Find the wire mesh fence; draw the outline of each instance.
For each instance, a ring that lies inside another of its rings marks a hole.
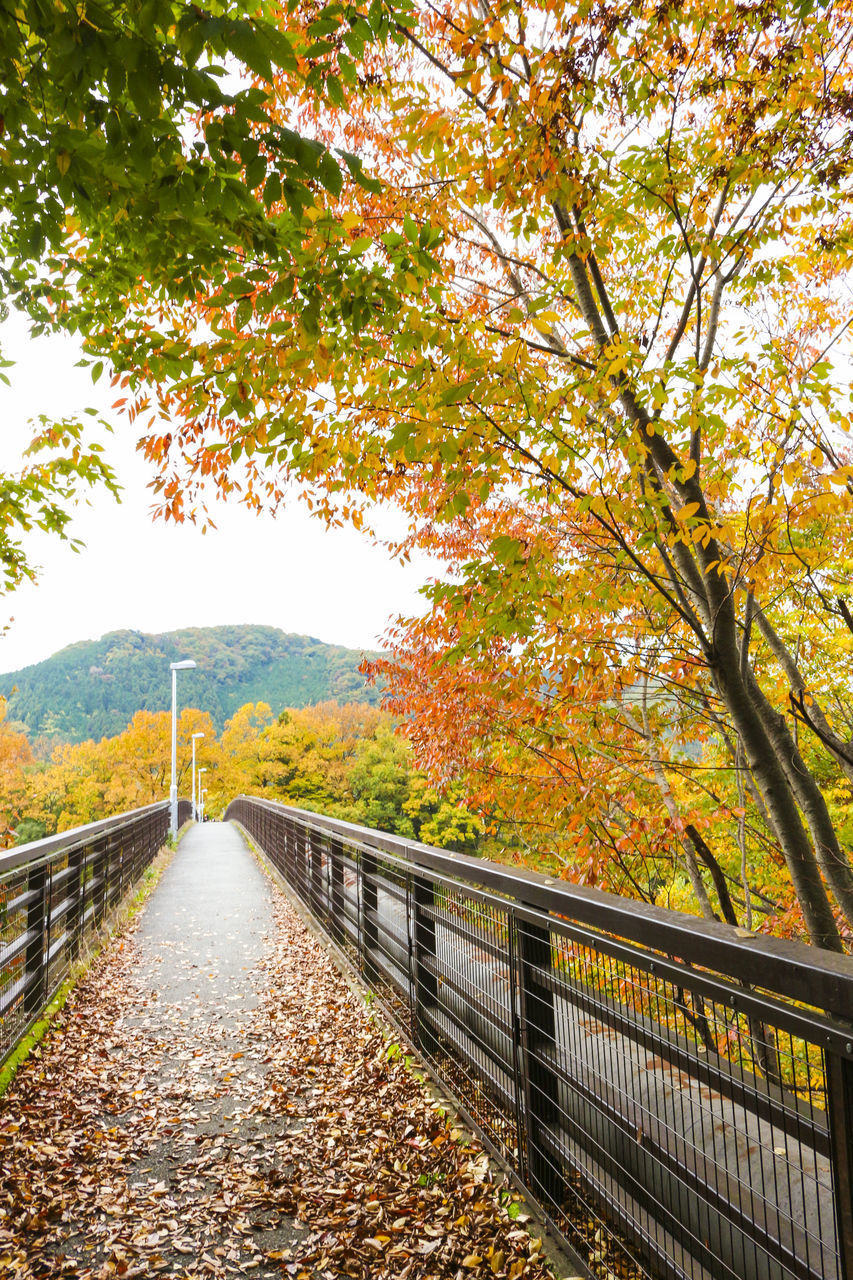
[[[228,809],[267,855],[453,1092],[481,1133],[595,1277],[713,1280],[853,1280],[853,960],[804,946],[740,931],[492,863],[447,853],[266,801],[241,796]]]
[[[169,829],[169,805],[162,802],[0,853],[0,1064],[5,1061],[53,998],[77,958],[86,939],[93,934],[145,870],[164,843]],[[190,817],[190,801],[180,801],[179,822]]]

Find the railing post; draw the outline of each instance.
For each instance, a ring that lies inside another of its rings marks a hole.
[[[335,941],[342,946],[346,942],[344,882],[343,845],[339,838],[332,836],[329,842],[328,854],[330,861],[330,905],[329,922],[330,930]]]
[[[304,898],[304,833],[301,827],[297,827],[292,824],[288,824],[287,836],[293,873],[292,883],[300,897]]]
[[[279,816],[266,808],[263,813],[263,823],[260,829],[260,836],[262,845],[273,864],[284,878],[287,879],[285,866],[283,840],[281,834],[281,821]]]
[[[121,880],[121,836],[111,833],[107,837],[107,855],[106,868],[108,877],[107,881],[106,900],[107,910],[112,911],[115,907],[120,896]]]
[[[140,877],[153,859],[162,844],[160,837],[160,826],[156,816],[135,835],[135,846],[136,846],[134,875],[136,880]],[[154,848],[153,856],[151,850],[153,844]]]
[[[93,860],[93,875],[95,879],[100,879],[100,884],[93,888],[93,926],[98,927],[103,920],[107,909],[108,899],[109,859],[109,840],[107,836],[102,836],[95,846]]]
[[[127,879],[126,872],[126,862],[127,854],[125,837],[119,835],[116,839],[114,846],[114,904],[120,902],[125,891]]]
[[[438,1045],[436,1037],[425,1016],[428,1011],[434,1011],[438,1002],[438,980],[435,968],[437,958],[436,937],[436,924],[433,912],[435,905],[435,890],[433,882],[414,874],[411,897],[413,917],[410,928],[410,938],[413,990],[412,1034],[418,1048],[427,1056],[434,1056]]]
[[[139,878],[156,855],[162,845],[160,825],[156,816],[145,824],[135,835],[136,856],[135,869],[135,879]]]
[[[380,977],[372,958],[378,950],[378,894],[376,880],[378,865],[376,857],[362,849],[360,856],[361,879],[362,883],[361,904],[362,970],[366,981],[375,987]]]
[[[47,925],[47,899],[49,883],[48,867],[45,862],[29,869],[27,884],[28,892],[34,896],[27,905],[27,933],[33,935],[27,945],[25,956],[25,969],[26,987],[23,1001],[25,1014],[31,1016],[38,1013],[44,1003],[46,993],[48,936]]]
[[[559,1112],[558,1078],[545,1056],[556,1049],[556,1021],[553,990],[550,981],[552,974],[552,950],[550,929],[517,918],[520,1024],[520,1034],[526,1150],[527,1180],[534,1192],[553,1204],[560,1201],[560,1178],[543,1136],[555,1128]]]
[[[299,841],[300,849],[299,855],[300,889],[303,900],[310,908],[312,904],[312,843],[311,832],[301,828]]]
[[[509,1010],[512,1033],[512,1067],[514,1115],[516,1134],[516,1172],[524,1179],[526,1167],[526,1147],[524,1067],[522,1060],[522,1046],[520,1004],[520,981],[518,963],[518,931],[516,913],[510,908],[507,912],[507,959],[510,978],[509,989]]]
[[[68,854],[69,881],[69,895],[71,902],[66,918],[66,950],[69,961],[73,961],[78,955],[81,941],[85,903],[85,886],[83,880],[85,869],[85,849],[77,848]]]
[[[283,871],[285,878],[294,890],[298,890],[299,885],[296,861],[296,840],[293,825],[290,819],[283,817],[281,821],[281,832]]]
[[[125,845],[128,850],[128,861],[129,869],[128,876],[130,883],[135,884],[141,871],[141,860],[139,855],[140,845],[137,831],[133,830],[128,837],[129,844]]]
[[[264,824],[261,830],[263,845],[272,862],[284,879],[288,880],[286,860],[285,833],[283,821],[279,815],[267,810],[264,814]]]
[[[828,1049],[824,1052],[830,1128],[836,1225],[841,1267],[840,1280],[853,1280],[853,1052],[846,1058]]]
[[[322,864],[322,850],[320,834],[310,828],[307,835],[308,881],[308,901],[313,914],[319,919],[323,919]]]

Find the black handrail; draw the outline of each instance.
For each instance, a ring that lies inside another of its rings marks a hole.
[[[458,855],[265,800],[240,796],[225,814],[241,823],[339,946],[348,952],[375,993],[454,1092],[491,1147],[539,1203],[570,1246],[587,1257],[588,1275],[602,1275],[630,1257],[636,1275],[682,1280],[853,1280],[853,959],[620,898],[529,871]]]
[[[39,840],[0,854],[0,1064],[6,1060],[42,1014],[70,972],[85,940],[98,930],[107,915],[137,881],[164,844],[169,830],[169,802],[160,802]],[[179,801],[179,822],[190,818],[190,801]]]

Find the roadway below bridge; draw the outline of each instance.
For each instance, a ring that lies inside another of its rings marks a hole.
[[[27,1279],[159,1276],[182,1280],[189,1276],[398,1277],[403,1280],[487,1277],[538,1280],[548,1271],[538,1246],[500,1200],[481,1148],[451,1128],[434,1099],[376,1027],[363,998],[349,986],[230,823],[190,827],[138,918],[109,944],[71,997],[44,1045],[25,1063],[0,1105],[0,1275]]]

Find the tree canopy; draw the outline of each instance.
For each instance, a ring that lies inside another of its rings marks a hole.
[[[214,287],[164,301],[149,281],[122,283],[127,317],[118,338],[91,307],[83,327],[92,360],[108,359],[132,395],[167,514],[180,518],[201,484],[275,506],[292,476],[309,487],[326,518],[362,520],[366,503],[398,502],[411,518],[409,542],[444,555],[449,573],[432,590],[429,617],[399,624],[390,675],[401,711],[436,777],[466,776],[492,808],[565,837],[567,866],[594,881],[615,864],[624,887],[654,897],[659,879],[683,874],[700,909],[747,921],[766,907],[776,924],[838,950],[853,926],[850,838],[836,805],[853,777],[853,719],[849,697],[851,525],[850,256],[853,15],[849,3],[598,4],[582,0],[497,1],[491,4],[288,8],[288,22],[305,37],[295,71],[277,71],[269,118],[305,121],[319,140],[357,153],[375,182],[319,187],[293,234],[288,264],[267,253],[224,265]],[[287,203],[270,199],[269,213],[288,217]]]
[[[331,153],[321,139],[300,134],[275,108],[274,77],[286,74],[319,99],[332,87],[328,77],[307,75],[303,55],[312,43],[298,23],[290,30],[280,7],[221,0],[204,7],[178,0],[156,0],[140,5],[114,0],[79,5],[68,0],[2,0],[0,16],[0,320],[12,306],[28,315],[37,334],[54,328],[114,335],[124,321],[127,292],[141,286],[160,309],[225,287],[231,300],[241,294],[237,273],[257,256],[283,273],[301,249],[299,227],[319,192],[339,195],[345,174],[362,181],[358,159],[346,152]],[[39,459],[3,479],[3,519],[0,557],[8,588],[34,575],[21,537],[34,523],[67,538],[68,506],[90,484],[117,489],[114,471],[80,423],[43,424],[33,444]],[[372,33],[366,19],[352,38],[364,42]],[[96,381],[105,366],[102,358],[92,368]]]

